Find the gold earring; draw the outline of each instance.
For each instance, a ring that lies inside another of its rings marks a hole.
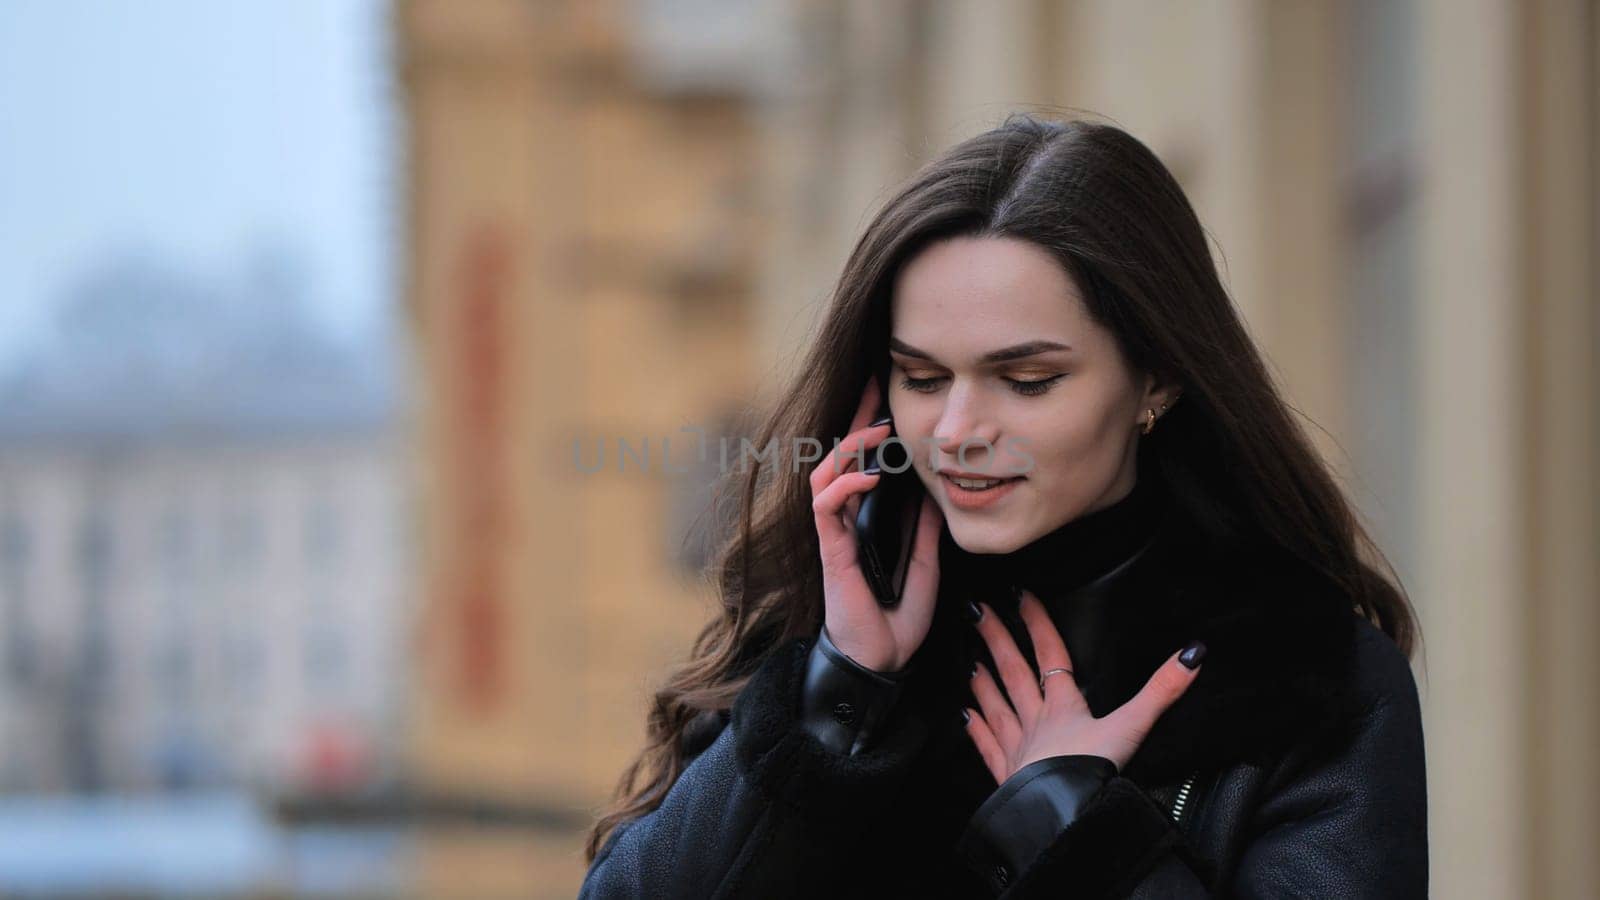
[[[1147,408],[1147,420],[1142,430],[1142,434],[1149,434],[1153,429],[1157,415],[1158,410]],[[1170,403],[1164,402],[1159,408],[1160,413],[1164,413]]]

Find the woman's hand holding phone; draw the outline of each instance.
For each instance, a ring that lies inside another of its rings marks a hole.
[[[890,609],[879,604],[860,566],[854,523],[861,495],[872,489],[883,475],[853,469],[856,458],[867,458],[892,432],[890,423],[871,425],[872,414],[880,405],[880,389],[875,376],[868,381],[848,434],[809,475],[824,578],[825,628],[832,643],[861,666],[880,672],[897,672],[904,668],[926,637],[931,627],[938,585],[938,542],[944,521],[932,496],[922,497],[915,542],[900,602]]]

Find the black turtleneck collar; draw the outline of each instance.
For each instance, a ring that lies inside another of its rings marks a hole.
[[[1068,646],[1080,677],[1087,679],[1112,663],[1118,636],[1111,632],[1132,628],[1127,619],[1137,613],[1114,608],[1127,600],[1113,591],[1096,588],[1110,581],[1153,547],[1170,517],[1170,496],[1156,477],[1141,477],[1129,493],[1111,504],[1071,520],[1015,550],[994,555],[965,552],[945,531],[941,576],[963,607],[968,600],[984,600],[1005,623],[1025,653],[1032,654],[1031,640],[1019,613],[1017,588],[1026,588],[1043,603]],[[978,638],[972,630],[959,627],[968,657],[975,651]]]
[[[1111,504],[1071,520],[1015,550],[996,554],[964,554],[970,572],[987,584],[1025,587],[1046,603],[1102,576],[1133,556],[1153,538],[1167,509],[1167,498],[1157,478],[1145,477],[1137,481],[1130,492]]]

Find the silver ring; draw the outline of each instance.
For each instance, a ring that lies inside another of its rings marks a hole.
[[[1071,669],[1063,668],[1053,668],[1046,670],[1040,677],[1039,684],[1042,691],[1045,679],[1051,675],[1057,673],[1066,673],[1070,675],[1074,674]]]

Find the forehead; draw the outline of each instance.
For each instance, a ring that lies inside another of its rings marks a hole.
[[[1037,245],[1019,239],[958,237],[939,241],[923,249],[900,269],[894,282],[891,310],[895,336],[919,347],[979,347],[980,353],[998,340],[1010,342],[1045,338],[1074,344],[1091,339],[1090,320],[1076,285],[1055,257]]]

